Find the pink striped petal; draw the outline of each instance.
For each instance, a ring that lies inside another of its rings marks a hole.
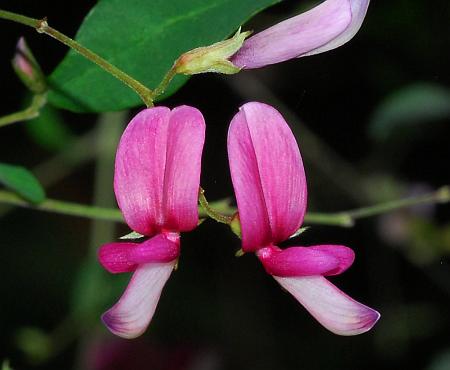
[[[201,163],[201,159],[205,136],[205,124],[204,119],[199,110],[188,106],[181,106],[176,108],[171,112],[170,125],[170,132],[167,149],[166,170],[165,175],[164,190],[166,219],[164,227],[169,230],[184,231],[188,231],[194,229],[198,223],[198,194],[200,183]]]
[[[129,339],[138,337],[146,330],[153,316],[163,288],[167,281],[175,265],[176,261],[166,263],[153,263],[141,265],[135,271],[125,291],[122,296],[116,304],[102,315],[102,320],[109,330],[116,335]]]
[[[369,0],[327,0],[306,12],[277,24],[245,40],[243,46],[230,60],[238,67],[248,69],[257,68],[298,57],[315,54],[336,48],[350,40],[360,28],[367,10]]]
[[[158,232],[164,222],[163,203],[163,196],[164,178],[170,111],[167,107],[156,107],[141,111],[131,121],[124,132],[119,144],[116,156],[114,184],[114,188],[118,204],[128,225],[134,230],[144,235],[151,235]]]
[[[371,329],[379,319],[380,314],[376,311],[354,300],[340,290],[326,279],[320,276],[300,277],[278,277],[274,276],[275,280],[285,289],[290,293],[327,329],[336,334],[347,336],[361,334]]]
[[[309,247],[291,247],[283,250],[275,246],[266,247],[258,250],[256,253],[263,265],[267,273],[275,276],[284,277],[302,276],[325,275],[334,275],[342,272],[350,266],[354,259],[354,252],[349,248],[341,246],[323,246]]]
[[[299,150],[292,132],[279,112],[270,106],[261,103],[251,102],[242,106],[231,122],[228,135],[228,153],[232,180],[236,196],[242,232],[242,244],[244,251],[254,251],[262,247],[285,240],[297,230],[301,224],[306,210],[306,203],[307,195],[305,174]]]
[[[205,124],[201,113],[195,108],[183,106],[171,111],[164,107],[157,107],[144,110],[134,117],[123,134],[117,152],[114,185],[117,200],[126,221],[132,229],[142,234],[150,236],[164,229],[175,231],[186,231],[195,227],[198,221],[197,200],[200,172],[200,162],[204,139]]]
[[[159,234],[152,238],[141,243],[132,243],[128,242],[118,243],[109,243],[104,245],[99,249],[98,256],[100,262],[105,269],[112,273],[119,273],[135,271],[139,264],[143,264],[153,262],[169,262],[175,259],[179,256],[179,235],[174,232],[169,234]]]

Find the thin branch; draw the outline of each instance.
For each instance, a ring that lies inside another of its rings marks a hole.
[[[128,86],[136,92],[141,98],[145,104],[149,107],[153,106],[153,94],[151,90],[138,81],[133,78],[92,51],[48,25],[46,18],[40,20],[28,17],[0,9],[0,18],[16,22],[35,28],[38,33],[43,33],[54,38],[77,52],[92,62],[96,64]]]
[[[33,119],[39,116],[41,108],[46,104],[47,100],[46,93],[38,94],[34,95],[31,102],[29,107],[21,111],[17,112],[1,117],[0,118],[0,127],[6,126],[17,122],[29,120]]]
[[[434,192],[420,196],[391,201],[371,206],[335,213],[325,213],[309,212],[305,217],[305,223],[347,227],[351,227],[355,224],[356,220],[370,217],[401,209],[423,204],[444,203],[450,202],[450,186],[444,186]],[[124,222],[122,215],[118,209],[98,207],[50,199],[38,204],[29,203],[13,193],[8,191],[0,191],[0,203],[2,203],[44,211],[87,218],[119,222]],[[233,207],[228,205],[228,200],[221,200],[208,203],[208,213],[201,207],[199,207],[199,217],[211,217],[211,211],[224,219],[218,222],[230,223],[226,222],[237,210]],[[220,208],[220,213],[216,211]]]

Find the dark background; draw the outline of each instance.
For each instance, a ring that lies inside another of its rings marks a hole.
[[[253,256],[233,257],[240,244],[227,228],[208,220],[193,232],[182,235],[182,253],[179,269],[169,279],[150,328],[142,338],[132,341],[116,339],[100,325],[99,314],[117,298],[126,280],[104,273],[96,263],[93,251],[100,245],[128,232],[127,227],[23,209],[1,209],[0,359],[9,358],[14,369],[319,369],[403,368],[435,370],[450,369],[450,222],[448,204],[396,212],[360,221],[352,229],[315,225],[298,239],[285,245],[337,243],[353,247],[358,258],[350,271],[332,280],[351,296],[379,310],[383,316],[371,332],[355,337],[338,337],[326,331],[266,274]],[[309,189],[309,211],[330,212],[344,210],[428,191],[449,183],[450,132],[448,115],[435,115],[405,122],[400,129],[392,129],[384,140],[375,140],[369,129],[386,99],[413,85],[432,84],[446,90],[449,86],[450,6],[447,0],[372,1],[362,29],[352,41],[338,50],[228,77],[212,75],[195,76],[178,93],[162,104],[172,107],[185,103],[200,108],[207,122],[207,141],[204,152],[202,183],[210,200],[233,196],[226,156],[226,134],[229,122],[241,104],[250,100],[264,101],[277,107],[287,118],[297,137],[307,170]],[[117,115],[108,116],[115,128],[99,123],[96,115],[61,112],[68,135],[67,148],[81,138],[91,135],[84,160],[61,155],[65,150],[48,145],[23,122],[0,130],[0,161],[34,168],[41,181],[56,177],[46,188],[49,197],[83,203],[114,206],[111,178],[114,146],[122,126]],[[51,72],[67,51],[62,45],[23,26],[0,20],[0,75],[1,83],[0,116],[22,108],[27,92],[10,67],[16,41],[24,34],[46,74]],[[2,1],[2,8],[38,18],[47,16],[52,26],[71,37],[94,2]],[[255,18],[246,28],[259,30],[299,11],[307,2],[285,1]],[[60,160],[49,167],[37,167],[57,156]],[[426,112],[434,109],[419,99]]]

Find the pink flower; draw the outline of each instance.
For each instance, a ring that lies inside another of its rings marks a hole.
[[[27,44],[24,37],[21,37],[16,46],[16,51],[13,59],[12,60],[12,65],[17,75],[28,88],[33,92],[37,94],[41,94],[45,92],[47,88],[44,75],[31,50]]]
[[[253,69],[299,57],[317,54],[339,47],[350,40],[357,32],[361,26],[368,8],[369,0],[327,0],[306,12],[277,24],[247,39],[240,50],[231,58],[231,62],[237,67],[245,69]]]
[[[181,106],[171,110],[165,107],[157,107],[143,110],[130,122],[121,139],[116,155],[114,188],[117,200],[127,224],[135,231],[150,238],[141,244],[129,242],[105,244],[99,249],[99,261],[111,273],[133,272],[133,275],[123,295],[115,305],[103,314],[102,320],[111,332],[125,338],[133,338],[142,334],[148,326],[155,311],[161,292],[175,265],[179,256],[179,232],[194,230],[198,222],[198,195],[205,127],[203,116],[197,109],[187,106]]]
[[[293,134],[280,113],[270,106],[261,103],[253,102],[242,106],[231,122],[228,135],[228,151],[232,180],[236,195],[241,227],[242,247],[245,252],[255,252],[267,272],[272,275],[279,284],[293,295],[321,324],[334,333],[341,335],[355,335],[368,331],[380,317],[378,312],[352,299],[328,281],[324,276],[340,274],[352,264],[354,259],[354,252],[345,246],[333,245],[321,245],[309,247],[291,247],[283,250],[275,246],[296,232],[302,224],[306,208],[307,195],[305,174],[300,153]]]

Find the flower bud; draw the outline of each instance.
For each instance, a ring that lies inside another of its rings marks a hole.
[[[225,74],[234,74],[239,72],[241,68],[238,67],[228,60],[232,56],[240,49],[244,42],[244,41],[251,33],[250,31],[242,32],[240,28],[232,38],[204,47],[200,47],[184,53],[175,63],[174,69],[176,73],[190,75],[209,72],[213,72]]]
[[[16,73],[25,85],[33,92],[37,94],[43,93],[47,89],[44,75],[41,69],[33,55],[24,38],[21,36],[16,46],[16,52],[12,60],[12,65]]]

